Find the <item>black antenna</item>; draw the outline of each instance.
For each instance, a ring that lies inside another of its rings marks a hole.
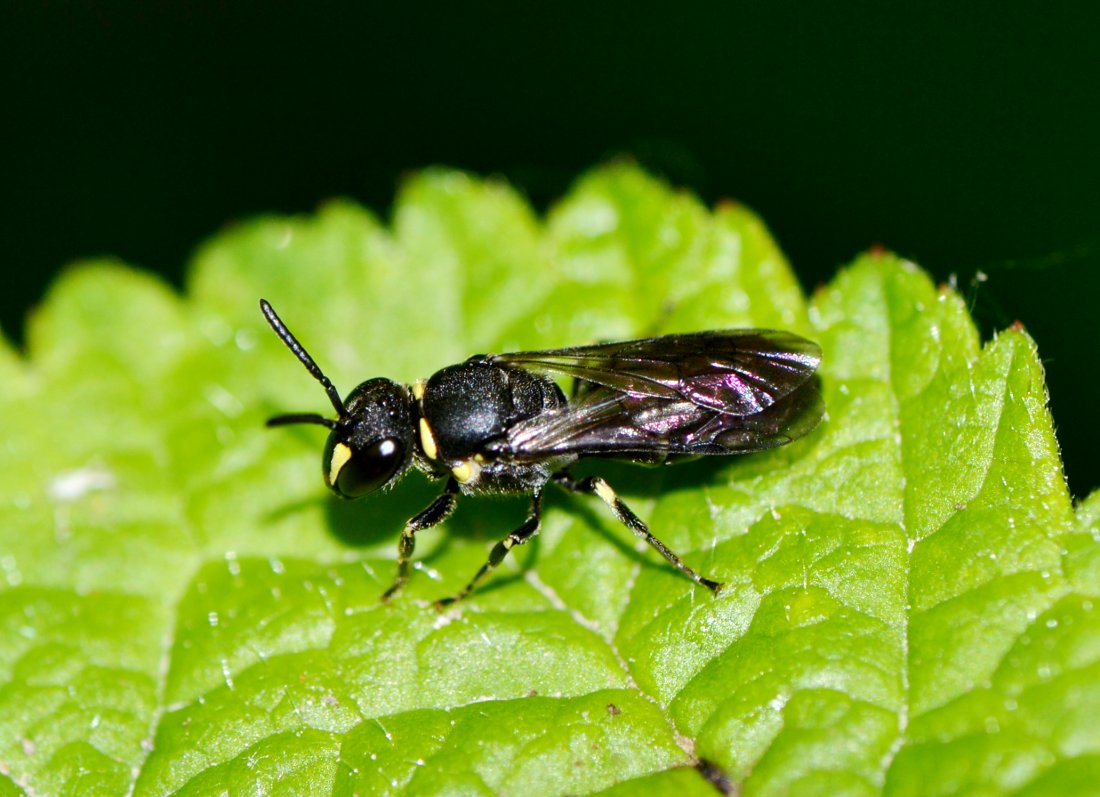
[[[282,321],[269,303],[264,299],[260,299],[260,307],[267,321],[278,336],[309,372],[323,387],[339,417],[343,418],[347,415],[343,402],[336,388]],[[307,414],[282,415],[267,421],[268,427],[295,423],[315,423],[335,429],[336,423],[319,415]]]

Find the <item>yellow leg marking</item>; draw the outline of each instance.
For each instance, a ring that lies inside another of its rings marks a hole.
[[[456,480],[463,484],[468,484],[477,480],[482,469],[480,464],[468,459],[452,467],[452,472]]]
[[[328,483],[330,487],[335,484],[340,472],[352,456],[352,450],[346,443],[339,443],[334,446],[329,463],[329,470],[327,475]]]
[[[618,499],[617,495],[607,482],[602,479],[596,479],[594,486],[595,492],[608,506],[614,509],[615,503]]]
[[[419,422],[419,429],[422,448],[426,456],[430,459],[437,459],[438,451],[432,432],[426,420],[422,417]]]

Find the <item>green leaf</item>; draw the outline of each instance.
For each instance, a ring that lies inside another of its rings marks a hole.
[[[0,468],[0,794],[711,794],[725,782],[750,794],[1095,794],[1100,768],[1100,494],[1073,509],[1063,481],[1037,350],[1023,329],[1010,328],[982,347],[960,298],[895,256],[872,252],[846,268],[807,305],[778,248],[752,213],[731,204],[710,210],[626,165],[588,174],[542,222],[508,186],[447,171],[424,172],[405,185],[388,226],[351,203],[332,203],[313,217],[256,219],[227,231],[200,249],[183,299],[152,278],[113,262],[83,264],[62,276],[30,323],[26,359],[0,344]],[[421,534],[410,588],[388,606],[378,600],[392,578],[397,531],[439,488],[414,475],[391,493],[349,505],[327,498],[318,470],[323,431],[310,427],[264,430],[263,419],[280,411],[325,411],[325,396],[264,324],[256,300],[268,297],[343,392],[371,375],[411,381],[474,352],[563,345],[665,332],[739,326],[784,327],[821,341],[828,418],[811,436],[771,453],[651,471],[613,464],[597,468],[685,561],[729,585],[714,599],[637,545],[597,502],[551,493],[542,536],[509,558],[484,588],[443,616],[429,602],[459,589],[524,512],[524,501],[466,501],[443,529]]]

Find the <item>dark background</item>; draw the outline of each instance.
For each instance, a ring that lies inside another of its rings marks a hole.
[[[385,214],[402,174],[425,165],[444,164],[507,177],[543,209],[585,168],[624,153],[709,201],[732,196],[762,213],[808,289],[829,279],[838,267],[875,242],[916,260],[942,281],[955,275],[986,337],[1019,318],[1034,336],[1044,358],[1071,490],[1079,497],[1100,485],[1096,297],[1100,290],[1100,4],[1050,4],[1029,13],[996,3],[882,4],[645,3],[307,4],[250,3],[8,3],[0,11],[4,268],[0,328],[19,342],[25,316],[59,268],[79,257],[110,253],[179,282],[192,248],[230,221],[265,211],[307,212],[332,195],[351,196]]]

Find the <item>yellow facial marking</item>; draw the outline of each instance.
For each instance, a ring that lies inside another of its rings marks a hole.
[[[426,456],[430,459],[436,459],[438,455],[438,450],[430,428],[427,422],[424,418],[420,418],[419,427],[422,448]]]
[[[329,463],[328,483],[330,486],[335,484],[340,472],[352,456],[352,450],[346,443],[339,443],[334,446]]]
[[[412,394],[415,400],[420,401],[423,397],[426,385],[426,380],[420,379],[415,382],[412,386]]]
[[[465,460],[457,465],[452,467],[452,472],[456,480],[463,484],[467,484],[471,482],[476,481],[480,474],[482,468],[479,464],[471,460]]]

